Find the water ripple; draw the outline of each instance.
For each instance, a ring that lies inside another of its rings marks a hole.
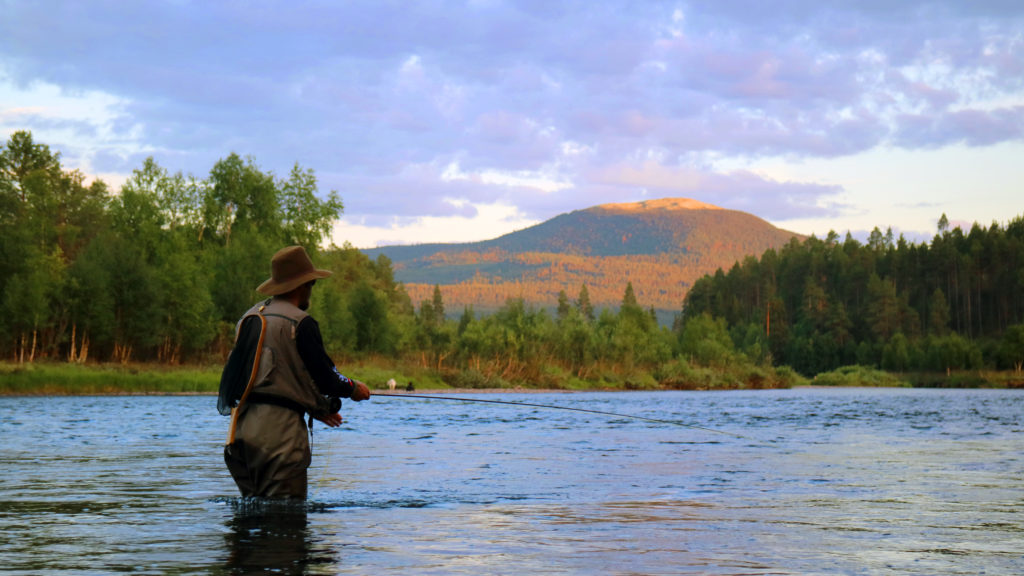
[[[1023,573],[1024,441],[1020,432],[1024,392],[980,390],[805,389],[801,390],[716,393],[606,393],[485,396],[682,421],[743,436],[739,439],[685,427],[586,414],[491,405],[452,405],[428,401],[347,403],[344,428],[315,430],[310,501],[298,504],[239,499],[220,457],[225,425],[210,397],[0,398],[0,565],[10,574],[141,573],[247,573],[255,570],[315,574],[564,574]]]

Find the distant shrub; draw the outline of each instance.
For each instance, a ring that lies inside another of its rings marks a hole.
[[[684,359],[676,359],[672,361],[661,365],[655,370],[653,376],[662,387],[669,389],[680,390],[695,389],[694,383],[695,379],[693,368]]]
[[[509,387],[509,383],[497,376],[489,376],[475,369],[469,369],[456,372],[448,378],[449,384],[456,388],[477,389],[500,388]]]
[[[938,388],[990,388],[994,387],[1003,388],[1009,387],[1013,377],[1005,373],[974,371],[955,371],[948,374],[944,372],[913,373],[907,375],[913,387]]]
[[[638,372],[627,375],[624,380],[623,385],[626,390],[652,390],[658,388],[658,383],[651,374],[644,372]]]
[[[873,387],[894,387],[909,386],[907,382],[887,372],[859,365],[844,366],[830,372],[821,373],[815,376],[810,384],[818,386],[850,386]]]
[[[805,385],[810,381],[788,366],[779,366],[774,369],[774,379],[776,384],[775,388],[790,388],[799,385]]]

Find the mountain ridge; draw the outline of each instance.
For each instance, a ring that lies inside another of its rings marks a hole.
[[[719,268],[727,268],[748,255],[760,256],[767,248],[778,248],[799,235],[776,227],[753,215],[685,198],[666,198],[632,203],[604,204],[564,213],[536,225],[491,239],[467,243],[386,246],[362,251],[373,259],[382,254],[391,260],[396,280],[404,283],[414,303],[430,298],[434,285],[440,286],[448,311],[459,311],[467,305],[479,310],[497,309],[509,298],[523,298],[527,303],[542,307],[553,307],[561,290],[572,299],[586,283],[594,307],[618,307],[627,283],[632,282],[639,304],[665,312],[678,310],[689,286],[700,277]]]

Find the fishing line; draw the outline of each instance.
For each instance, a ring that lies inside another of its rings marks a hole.
[[[486,403],[571,411],[581,412],[609,416],[633,419],[656,423],[676,425],[734,437],[746,440],[750,440],[743,436],[729,432],[686,423],[676,420],[669,420],[590,409],[523,402],[504,401],[500,400],[429,395],[376,393],[372,397],[403,398],[453,401],[475,403]]]

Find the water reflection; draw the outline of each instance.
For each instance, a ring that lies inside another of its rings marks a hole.
[[[261,501],[250,499],[238,499],[231,502],[235,514],[227,522],[228,530],[225,537],[227,551],[226,566],[228,574],[253,574],[258,573],[303,574],[332,573],[329,569],[337,560],[332,549],[313,537],[309,525],[307,508],[304,504]]]

